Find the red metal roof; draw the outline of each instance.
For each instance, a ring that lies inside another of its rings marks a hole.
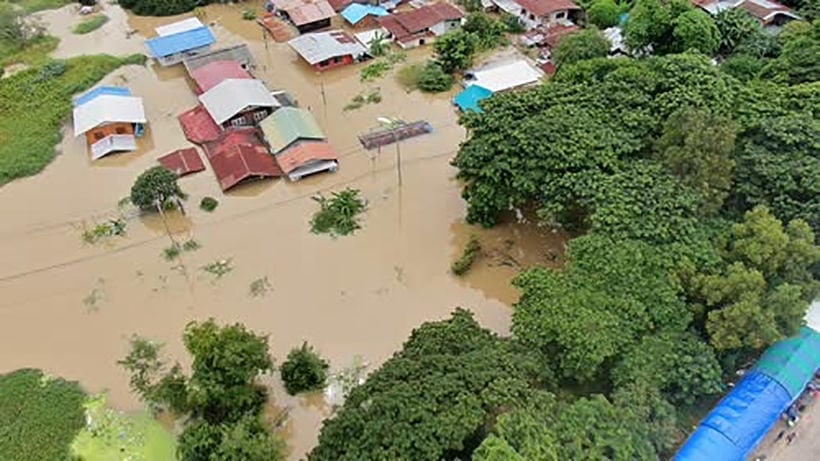
[[[276,161],[283,172],[288,174],[298,168],[314,161],[323,160],[338,160],[338,155],[333,147],[328,143],[324,141],[304,141],[293,145],[275,156]]]
[[[214,61],[195,69],[191,73],[191,77],[195,82],[200,93],[204,93],[221,82],[226,79],[252,79],[252,75],[236,61],[223,60]]]
[[[386,16],[377,19],[380,25],[389,31],[392,35],[398,39],[420,32],[444,21],[463,18],[464,14],[456,7],[448,3],[435,3],[410,11],[399,12]]]
[[[546,16],[552,13],[567,10],[579,10],[580,8],[576,4],[569,0],[515,0],[522,8],[528,12],[540,17]]]
[[[205,170],[205,166],[195,148],[187,148],[174,151],[157,159],[161,165],[177,174],[177,176],[181,176]]]
[[[216,140],[223,131],[216,123],[201,104],[177,117],[181,125],[187,139],[196,144],[202,144],[202,143]]]
[[[218,140],[204,144],[204,148],[209,162],[223,191],[227,191],[246,179],[281,176],[282,172],[265,146],[256,128],[238,128],[226,130]]]
[[[292,22],[297,26],[313,23],[336,16],[336,12],[326,0],[317,0],[312,2],[305,2],[284,8]]]
[[[343,10],[353,2],[352,0],[328,0],[328,2],[331,6],[337,13],[342,11]]]
[[[574,25],[570,25],[568,26],[559,24],[555,24],[548,28],[545,35],[544,43],[551,48],[553,48],[565,37],[580,30],[578,26]]]

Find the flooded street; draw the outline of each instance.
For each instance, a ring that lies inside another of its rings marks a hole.
[[[242,322],[254,331],[269,334],[273,356],[279,365],[289,350],[307,340],[339,370],[359,355],[374,367],[389,357],[421,322],[446,317],[458,305],[472,309],[482,324],[504,334],[509,329],[510,307],[517,295],[508,280],[523,267],[560,264],[564,236],[519,223],[482,232],[464,224],[465,207],[450,162],[465,134],[450,103],[452,93],[434,96],[405,92],[390,75],[369,84],[358,81],[362,64],[316,74],[285,45],[263,40],[262,29],[254,22],[240,20],[241,6],[211,5],[202,21],[212,23],[220,47],[247,41],[258,62],[254,74],[272,89],[285,89],[314,114],[340,156],[339,172],[311,177],[297,183],[275,180],[246,184],[224,195],[210,169],[181,179],[180,185],[189,195],[186,218],[171,213],[171,227],[180,242],[194,237],[203,248],[182,254],[183,267],[174,267],[161,256],[170,241],[158,216],[128,219],[127,235],[92,245],[81,240],[82,228],[117,214],[117,202],[128,195],[135,177],[167,152],[189,146],[175,116],[197,104],[182,66],[158,70],[153,63],[119,69],[105,79],[105,83],[129,86],[133,94],[144,98],[149,129],[137,152],[112,155],[92,164],[83,139],[72,137],[68,126],[57,158],[41,174],[0,187],[0,256],[0,373],[31,366],[81,382],[89,392],[108,390],[112,406],[130,411],[141,406],[128,389],[128,376],[115,363],[127,353],[129,336],[137,334],[166,342],[167,357],[186,359],[180,336],[187,322],[213,317],[222,322]],[[55,57],[104,52],[120,55],[143,51],[143,37],[153,34],[153,28],[191,15],[161,18],[129,18],[116,5],[103,6],[112,20],[95,33],[77,37],[69,32],[79,18],[70,8],[42,14],[52,34],[62,39]],[[310,234],[308,221],[316,208],[312,194],[356,187],[370,203],[356,235],[334,239]],[[398,188],[395,145],[384,147],[380,155],[363,149],[355,136],[377,126],[377,116],[430,121],[435,132],[401,142],[403,186]],[[313,399],[287,397],[277,383],[275,405],[292,409],[285,430],[294,460],[312,448],[326,410]],[[478,233],[488,253],[464,280],[450,275],[449,268],[471,233]],[[341,109],[358,93],[378,86],[383,102],[345,112]],[[229,260],[232,270],[219,279],[200,268],[217,260]],[[212,215],[197,208],[203,196],[217,197],[220,205]],[[252,296],[250,283],[266,277],[271,287],[263,296]],[[424,59],[429,49],[411,51],[407,62]],[[126,27],[139,32],[126,39]]]

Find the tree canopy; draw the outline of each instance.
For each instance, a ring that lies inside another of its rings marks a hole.
[[[177,184],[177,175],[162,166],[155,166],[142,173],[136,180],[131,189],[130,199],[133,204],[144,210],[148,210],[157,209],[158,206],[164,206],[170,201],[180,198],[184,198],[185,195]]]
[[[563,38],[554,49],[552,57],[558,66],[572,64],[583,60],[607,56],[610,48],[610,42],[596,29],[590,28],[569,35]]]

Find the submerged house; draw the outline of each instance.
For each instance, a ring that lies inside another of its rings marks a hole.
[[[224,60],[210,62],[189,72],[190,77],[194,81],[196,94],[201,94],[208,91],[223,81],[229,79],[253,79],[253,77],[238,61]]]
[[[281,170],[290,180],[294,181],[315,173],[326,171],[335,171],[338,167],[338,154],[326,140],[325,136],[312,114],[306,110],[294,107],[284,107],[277,111],[270,117],[260,124],[263,135]]]
[[[259,130],[253,127],[244,127],[223,132],[218,139],[208,142],[203,145],[208,160],[223,191],[227,191],[243,182],[254,179],[281,177],[281,171],[259,136]]]
[[[448,3],[437,3],[423,6],[415,10],[398,12],[378,18],[377,22],[385,32],[386,37],[393,40],[401,47],[406,49],[431,43],[435,38],[461,26],[464,15],[458,8]]]
[[[325,0],[275,0],[273,4],[277,12],[292,22],[300,33],[304,33],[330,27],[332,18],[336,16],[336,12],[330,4]]]
[[[341,12],[343,19],[351,26],[359,28],[371,28],[378,27],[377,18],[389,15],[389,13],[386,8],[379,6],[375,6],[368,4],[352,3]]]
[[[279,102],[274,98],[261,80],[239,78],[230,78],[222,81],[198,97],[207,112],[216,124],[222,128],[249,126],[255,125],[264,119],[280,106]]]
[[[122,87],[103,86],[92,90],[78,97],[74,103],[73,116],[74,132],[75,136],[85,135],[86,141],[90,147],[92,159],[96,160],[112,152],[131,151],[136,150],[136,137],[141,136],[146,121],[142,98],[132,96],[130,90]]]
[[[150,56],[154,58],[163,66],[175,65],[190,57],[207,52],[216,40],[211,30],[197,19],[192,18],[156,28],[157,37],[146,40],[146,45],[149,51]]]
[[[317,71],[348,65],[361,60],[367,58],[367,50],[351,36],[342,30],[304,34],[287,42],[303,59]]]
[[[488,98],[493,94],[517,89],[536,84],[541,80],[543,74],[524,59],[520,59],[483,68],[465,73],[464,85],[465,89],[455,97],[453,102],[463,111],[470,111],[481,113],[482,111],[478,104],[480,100]]]

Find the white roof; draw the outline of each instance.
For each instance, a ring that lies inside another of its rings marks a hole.
[[[156,27],[155,30],[159,36],[165,36],[179,33],[198,28],[203,26],[202,22],[196,18],[189,18],[163,26]]]
[[[604,30],[603,33],[604,35],[610,43],[610,52],[621,51],[627,51],[624,41],[621,27],[611,27]]]
[[[219,124],[223,123],[249,106],[264,107],[278,107],[279,103],[274,99],[270,92],[260,80],[252,79],[226,79],[198,97],[213,119]]]
[[[73,109],[74,133],[76,137],[101,124],[114,122],[137,123],[145,123],[146,119],[141,97],[112,95],[101,95],[84,104]]]
[[[482,87],[494,92],[502,91],[538,82],[541,78],[543,74],[524,60],[517,60],[492,67],[471,72],[474,78],[469,80],[468,84],[474,84]]]
[[[355,59],[367,52],[364,47],[343,31],[339,30],[304,34],[291,39],[288,43],[295,51],[311,65],[339,56],[352,55]]]
[[[806,325],[811,328],[820,333],[820,299],[818,299],[813,301],[808,310],[805,317]]]

